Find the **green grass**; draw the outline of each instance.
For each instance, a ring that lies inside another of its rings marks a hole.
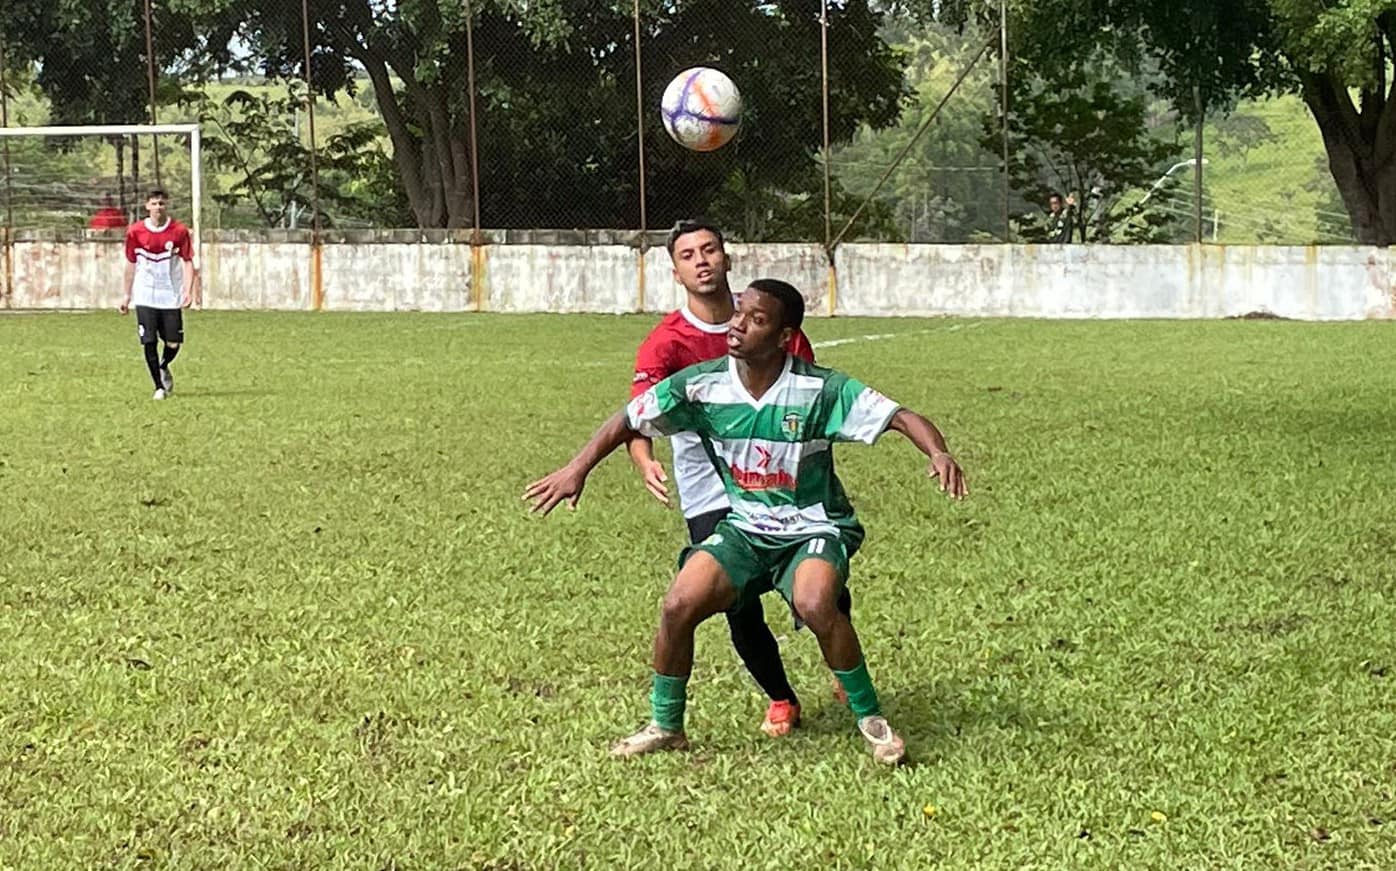
[[[1204,151],[1209,162],[1204,174],[1207,186],[1206,213],[1209,235],[1213,218],[1220,220],[1219,242],[1231,244],[1329,244],[1351,242],[1350,224],[1330,171],[1319,127],[1301,99],[1294,94],[1242,102],[1235,113],[1262,121],[1273,137],[1244,152],[1227,151],[1215,123],[1209,125],[1204,134]],[[1171,193],[1170,205],[1189,216],[1192,210],[1191,175],[1183,174],[1178,188]]]
[[[719,621],[701,628],[689,718],[693,752],[615,763],[604,748],[645,720],[649,638],[682,534],[679,516],[652,504],[621,457],[600,467],[577,513],[531,519],[518,499],[524,483],[566,459],[628,390],[630,356],[652,318],[193,313],[174,400],[151,403],[132,323],[110,314],[0,316],[0,662],[0,868],[326,868],[1389,868],[1396,860],[1396,608],[1395,326],[1386,324],[818,321],[815,340],[900,331],[910,336],[830,347],[822,356],[938,420],[971,475],[972,499],[954,506],[933,492],[914,449],[893,435],[877,447],[840,449],[841,472],[870,533],[854,565],[855,613],[890,719],[908,734],[916,765],[878,771],[831,698],[813,637],[792,635],[781,607],[767,606],[806,706],[806,728],[778,743],[756,732],[764,705],[737,663]]]

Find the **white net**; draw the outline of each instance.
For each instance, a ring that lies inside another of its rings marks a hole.
[[[191,129],[151,128],[92,128],[9,128],[0,133],[0,206],[15,232],[51,230],[119,230],[144,215],[144,204],[148,191],[159,188],[168,194],[172,214],[192,225],[201,211],[195,197],[200,188]],[[62,136],[45,132],[62,129]]]

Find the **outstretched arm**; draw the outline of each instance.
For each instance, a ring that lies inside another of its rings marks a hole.
[[[590,471],[606,457],[629,439],[633,432],[630,428],[626,410],[622,409],[605,422],[590,440],[566,466],[527,486],[523,497],[524,501],[533,501],[531,512],[546,515],[561,502],[567,501],[570,509],[575,509]]]
[[[950,453],[943,435],[930,420],[903,407],[896,412],[887,426],[907,437],[916,447],[930,458],[929,476],[939,478],[940,489],[954,499],[963,499],[969,492],[963,471]]]

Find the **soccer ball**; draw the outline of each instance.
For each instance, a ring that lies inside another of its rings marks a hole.
[[[728,76],[714,68],[696,67],[684,71],[674,78],[665,90],[662,100],[662,116],[665,129],[677,143],[694,151],[707,152],[720,148],[734,136],[740,124],[741,96],[736,86]]]

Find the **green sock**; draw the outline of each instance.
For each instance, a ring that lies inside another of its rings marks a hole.
[[[848,671],[834,671],[835,676],[847,694],[849,706],[858,719],[880,714],[881,710],[877,695],[864,659],[856,667]]]
[[[653,676],[650,698],[653,722],[661,728],[673,732],[683,731],[686,702],[686,687],[688,676],[679,677],[663,675],[656,672]]]

